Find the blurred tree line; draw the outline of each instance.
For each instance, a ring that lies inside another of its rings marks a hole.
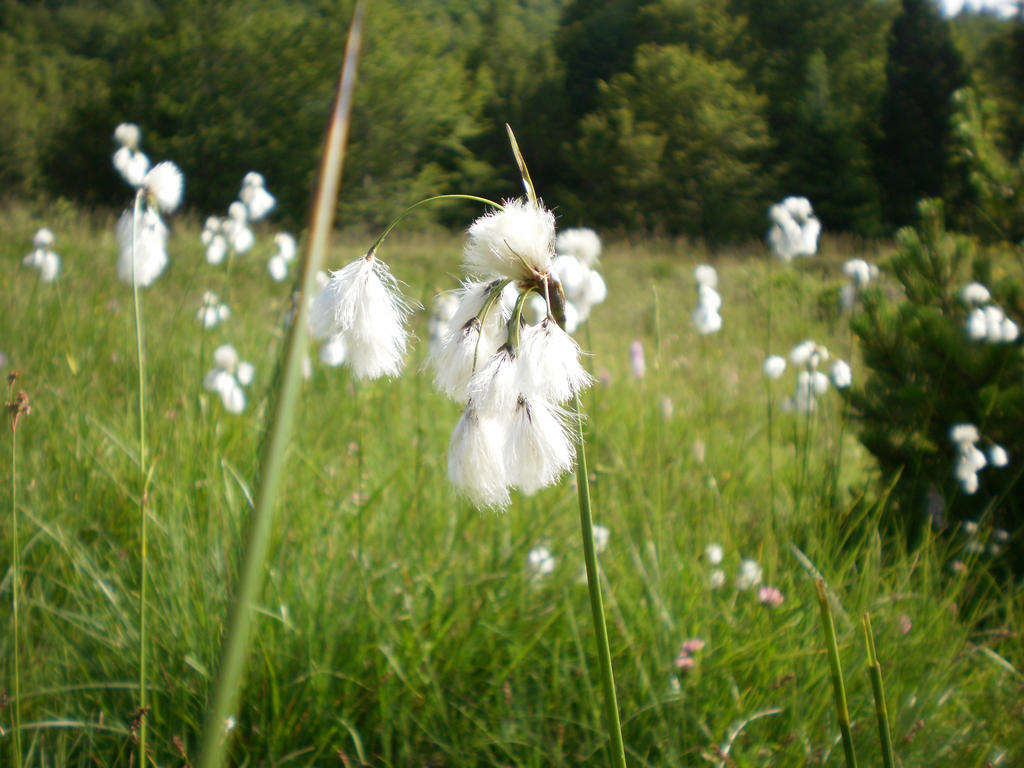
[[[712,243],[762,234],[767,205],[788,194],[808,195],[827,228],[872,236],[911,220],[917,198],[945,196],[950,219],[966,229],[992,227],[993,167],[1016,167],[1024,142],[1024,22],[977,14],[944,21],[932,0],[454,0],[374,0],[370,8],[342,199],[343,219],[379,226],[418,198],[450,190],[505,197],[519,190],[503,125],[513,125],[536,184],[566,223],[703,237]],[[303,221],[352,6],[351,0],[91,0],[0,2],[0,195],[24,197],[64,196],[88,204],[120,204],[127,192],[110,166],[113,127],[122,120],[139,123],[148,156],[178,162],[187,174],[186,202],[201,215],[225,212],[247,170],[263,172],[285,218]],[[463,221],[465,212],[441,207],[432,213],[441,224]],[[988,170],[977,168],[978,147],[987,152]],[[951,99],[954,90],[970,85],[969,95]]]

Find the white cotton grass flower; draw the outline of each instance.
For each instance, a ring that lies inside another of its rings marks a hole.
[[[141,131],[137,125],[132,123],[122,123],[116,126],[114,133],[114,139],[119,145],[112,158],[113,165],[120,175],[134,188],[143,187],[145,177],[150,169],[150,162],[147,156],[140,151],[141,137]]]
[[[770,226],[768,236],[769,245],[776,257],[787,263],[795,258],[813,256],[817,250],[817,244],[822,225],[814,215],[810,202],[805,197],[787,197],[779,204],[773,205],[769,210]]]
[[[694,271],[694,276],[698,286],[706,286],[713,289],[717,287],[718,281],[718,277],[717,272],[713,266],[705,264],[701,264],[696,267]]]
[[[479,413],[471,402],[463,412],[453,432],[448,450],[448,472],[451,483],[477,507],[502,510],[510,503],[509,485],[503,453],[507,441],[508,425],[505,415],[491,416]]]
[[[773,380],[780,379],[786,368],[786,360],[782,357],[778,355],[771,355],[764,360],[763,367],[763,372],[766,377]]]
[[[715,568],[710,572],[708,577],[709,587],[713,590],[719,589],[725,585],[727,578],[725,571],[720,568]]]
[[[168,263],[166,245],[168,230],[156,210],[146,207],[143,211],[136,226],[137,234],[133,245],[133,215],[131,211],[125,211],[119,219],[117,227],[117,236],[120,248],[117,269],[118,278],[123,282],[131,284],[133,279],[133,252],[134,254],[134,277],[139,286],[145,287],[151,285],[164,271]]]
[[[724,555],[723,549],[718,543],[711,543],[705,548],[704,553],[705,559],[712,565],[718,566],[722,562]]]
[[[595,553],[602,554],[606,549],[610,539],[610,529],[606,526],[599,524],[594,524],[592,529]]]
[[[554,483],[570,469],[575,458],[575,447],[566,426],[567,413],[542,398],[530,399],[520,396],[511,421],[505,452],[507,483],[528,495]]]
[[[250,221],[259,221],[266,217],[276,205],[276,199],[266,190],[264,177],[256,172],[249,172],[244,176],[239,196],[240,201],[244,204]]]
[[[51,230],[42,227],[35,234],[33,238],[33,250],[24,256],[22,261],[23,265],[37,269],[39,273],[39,280],[43,283],[53,283],[60,274],[61,266],[61,260],[57,253],[52,250],[55,243],[55,237]]]
[[[735,584],[737,589],[741,591],[745,591],[761,584],[763,577],[763,572],[761,567],[755,560],[749,559],[743,559],[741,563]]]
[[[539,580],[553,572],[556,566],[556,562],[547,547],[539,546],[530,550],[527,555],[527,576],[529,581],[535,581]]]
[[[1005,343],[1011,343],[1017,340],[1019,336],[1019,327],[999,306],[990,303],[983,306],[974,306],[968,313],[965,319],[965,330],[969,339],[973,341],[985,341],[992,344]],[[987,295],[987,290],[982,294],[984,287],[972,282],[961,291],[961,296],[966,302],[971,303],[969,299],[981,299],[982,295]],[[968,292],[967,288],[972,285],[979,286],[972,292]],[[965,294],[970,294],[968,298],[964,298]]]
[[[212,216],[207,218],[201,236],[201,242],[205,247],[205,259],[209,265],[218,265],[224,261],[230,247],[224,233],[224,221],[217,217]]]
[[[252,383],[255,375],[255,368],[250,362],[242,361],[233,346],[225,344],[215,349],[213,355],[215,367],[206,374],[203,383],[204,388],[220,396],[225,409],[230,413],[237,414],[243,412],[246,406],[246,398],[243,388]]]
[[[555,239],[555,221],[552,213],[539,205],[521,199],[506,201],[503,209],[489,212],[475,220],[468,230],[468,238],[464,254],[467,270],[485,275],[501,275],[515,280],[532,279],[537,275],[548,274],[551,269]]]
[[[517,384],[520,391],[532,396],[538,396],[557,404],[565,403],[593,384],[593,377],[585,370],[580,361],[582,352],[576,341],[552,320],[546,318],[535,326],[528,326],[522,329],[519,356],[521,362],[517,374]]]
[[[223,222],[222,230],[231,249],[239,255],[246,253],[251,249],[255,241],[254,235],[248,225],[248,211],[245,205],[238,201],[233,201],[228,209],[228,218]]]
[[[284,232],[278,232],[274,238],[274,243],[277,248],[277,255],[281,257],[286,263],[290,263],[295,259],[297,251],[297,243],[294,237],[290,233]]]
[[[498,351],[473,373],[467,387],[468,398],[479,412],[487,415],[504,416],[511,414],[520,395],[518,376],[519,367],[510,346],[505,344]]]
[[[558,233],[555,243],[557,253],[571,256],[578,260],[584,266],[592,268],[599,259],[602,247],[601,240],[594,230],[587,228],[570,228]]]
[[[37,250],[49,250],[54,247],[56,240],[54,233],[49,229],[44,227],[37,230],[33,237],[33,248]]]
[[[345,341],[349,364],[358,379],[369,379],[397,375],[401,369],[408,339],[405,322],[411,312],[411,307],[398,291],[397,282],[386,264],[370,253],[331,275],[331,282],[314,297],[310,311],[311,331],[319,340],[339,333]]]
[[[148,171],[143,179],[142,187],[157,209],[163,213],[171,213],[179,207],[182,199],[184,187],[184,177],[177,165],[169,161],[165,161],[158,164]]]
[[[852,383],[852,372],[849,364],[838,358],[833,364],[831,371],[831,380],[833,385],[838,389],[847,389]]]
[[[320,362],[325,366],[334,368],[343,365],[346,359],[346,349],[343,336],[340,334],[336,334],[329,337],[320,348],[319,355]]]
[[[983,284],[973,281],[966,284],[960,291],[960,298],[964,303],[975,306],[985,304],[991,300],[991,295],[988,289]]]
[[[975,446],[980,437],[979,431],[973,424],[967,423],[955,424],[950,430],[949,438],[956,448],[956,456],[954,462],[954,475],[961,485],[962,490],[968,495],[973,495],[979,487],[978,472],[987,466],[989,461],[985,454]]]
[[[212,329],[231,316],[230,310],[226,304],[220,301],[219,297],[211,291],[207,291],[203,293],[201,305],[197,312],[197,319],[205,330]]]
[[[997,444],[993,444],[989,449],[988,455],[988,459],[991,466],[997,468],[1002,468],[1007,466],[1009,462],[1009,457],[1007,451],[1001,446]]]
[[[280,283],[287,279],[288,275],[288,264],[279,254],[275,254],[267,261],[267,269],[272,281]]]
[[[429,352],[428,357],[434,356],[439,353],[441,345],[450,331],[449,324],[459,307],[459,295],[453,291],[441,291],[435,297],[427,324]]]
[[[115,127],[114,138],[120,146],[135,150],[139,148],[141,140],[141,131],[138,125],[133,123],[120,123]]]

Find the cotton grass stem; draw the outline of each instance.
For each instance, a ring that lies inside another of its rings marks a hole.
[[[138,461],[141,478],[139,497],[140,543],[140,572],[139,667],[139,705],[137,714],[139,722],[138,740],[139,748],[139,764],[144,767],[147,763],[146,756],[147,721],[147,603],[148,557],[147,518],[146,507],[149,474],[147,468],[145,416],[145,363],[144,359],[142,315],[139,286],[136,274],[136,247],[138,235],[138,224],[144,193],[141,188],[136,195],[132,215],[132,231],[131,278],[138,376],[138,438],[139,450]]]
[[[816,579],[815,584],[820,610],[830,668],[836,708],[847,768],[856,768],[857,764],[853,744],[845,686],[839,658],[838,647],[834,623],[823,579]]]
[[[869,614],[865,613],[862,617],[862,623],[868,655],[868,673],[871,683],[879,732],[883,766],[887,768],[895,768],[894,752],[881,672],[874,641],[873,633]]]
[[[625,768],[626,764],[613,672],[594,541],[590,493],[584,441],[581,406],[578,394],[574,398],[576,435],[578,451],[576,474],[585,564],[602,684],[604,691],[606,721],[610,740],[611,764],[616,768]]]
[[[339,188],[347,138],[365,5],[362,1],[355,8],[337,91],[332,110],[319,171],[319,181],[310,221],[310,236],[303,264],[295,312],[283,353],[283,360],[260,465],[257,492],[249,523],[245,527],[248,532],[239,577],[230,611],[219,671],[204,726],[197,768],[218,768],[223,764],[227,738],[225,726],[237,705],[243,667],[249,648],[253,605],[261,591],[273,517],[274,503],[282,474],[302,378],[301,371],[306,346],[310,296],[315,292],[317,272],[325,260]]]
[[[11,400],[8,406],[11,411],[11,475],[12,479],[11,496],[12,509],[11,532],[12,560],[12,666],[13,680],[12,723],[14,760],[13,765],[17,768],[22,767],[21,723],[20,631],[20,579],[21,573],[20,560],[19,521],[17,502],[17,462],[16,439],[17,415],[13,392],[14,377],[10,378]]]

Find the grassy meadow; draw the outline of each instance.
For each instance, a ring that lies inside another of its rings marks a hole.
[[[607,240],[600,268],[610,292],[578,334],[598,383],[583,395],[595,520],[610,532],[600,559],[627,758],[631,766],[837,766],[844,762],[813,578],[820,575],[830,590],[860,764],[882,764],[860,615],[871,613],[899,766],[1024,765],[1024,597],[1019,588],[992,589],[983,556],[959,553],[955,541],[928,538],[912,551],[880,531],[887,496],[836,391],[827,392],[814,415],[783,413],[779,404],[795,388],[792,368],[770,386],[760,370],[767,352],[782,354],[811,337],[862,374],[847,321],[837,304],[843,259],[860,255],[884,268],[885,249],[825,238],[818,256],[785,267],[759,243],[712,255],[682,241]],[[426,312],[414,316],[417,338],[400,379],[356,383],[346,369],[314,365],[302,393],[240,705],[225,729],[231,764],[241,766],[594,766],[607,764],[606,746],[573,479],[514,502],[505,514],[477,511],[455,494],[446,478],[447,445],[460,412],[419,369],[426,350]],[[16,487],[21,565],[20,651],[22,754],[30,766],[127,766],[137,764],[140,560],[137,373],[131,290],[116,279],[115,216],[57,204],[46,209],[12,204],[0,216],[3,375],[17,369],[33,410],[18,423],[14,472],[9,428],[0,449],[0,579],[1,764],[12,765],[12,496]],[[149,495],[149,742],[154,766],[186,766],[194,756],[216,669],[231,587],[236,573],[291,291],[266,275],[273,230],[263,224],[255,249],[227,269],[204,262],[198,220],[171,220],[170,268],[143,296],[147,430],[153,467]],[[434,292],[456,287],[463,238],[439,231],[418,234],[400,228],[379,251],[411,297],[429,309]],[[202,384],[215,348],[227,342],[257,368],[244,413],[232,416]],[[724,328],[707,338],[693,331],[694,266],[706,260],[718,268]],[[53,229],[64,267],[58,282],[47,286],[19,263],[41,225]],[[755,559],[784,600],[772,607],[734,584],[742,559]],[[332,247],[330,266],[336,270],[366,250],[374,235],[341,233]],[[229,320],[206,331],[195,318],[206,290],[213,290],[232,308]],[[550,574],[531,572],[527,553],[543,545],[555,561]],[[642,343],[646,372],[639,380],[629,362],[632,342]],[[681,664],[681,646],[694,638],[705,643]],[[711,543],[724,550],[720,567],[704,555]],[[727,574],[720,588],[712,585],[716,566]]]

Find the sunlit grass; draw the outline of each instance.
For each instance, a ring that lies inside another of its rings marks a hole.
[[[812,578],[819,571],[839,601],[834,610],[855,745],[863,760],[878,755],[878,733],[859,616],[870,611],[879,650],[897,761],[903,765],[982,765],[1005,751],[1004,766],[1024,759],[1020,704],[1023,599],[1011,591],[992,603],[971,600],[985,579],[977,562],[955,575],[939,540],[910,553],[878,533],[883,494],[852,428],[840,432],[841,399],[825,395],[809,450],[809,480],[800,491],[792,415],[775,413],[776,531],[771,528],[763,362],[768,252],[757,244],[713,257],[681,242],[607,242],[602,267],[611,294],[577,338],[590,340],[598,386],[583,397],[597,523],[610,527],[610,544],[600,559],[629,765],[704,765],[726,751],[740,765],[838,764],[842,757]],[[346,371],[317,368],[303,386],[247,678],[229,743],[233,762],[336,765],[339,753],[351,765],[594,765],[603,757],[602,715],[579,547],[576,496],[570,482],[515,501],[503,517],[471,510],[448,487],[445,452],[458,412],[416,369],[425,352],[417,341],[400,380],[354,384]],[[38,226],[48,224],[61,238],[63,313],[53,286],[38,285],[36,272],[12,266],[0,272],[0,293],[10,298],[0,349],[24,373],[34,411],[18,432],[18,501],[21,514],[23,742],[29,765],[127,765],[134,748],[128,730],[137,688],[139,554],[135,452],[137,388],[129,291],[115,279],[114,216],[59,207],[35,210],[13,206],[0,220],[0,258],[16,266]],[[149,740],[161,765],[183,764],[175,738],[194,760],[239,556],[273,370],[283,342],[289,290],[265,275],[269,236],[232,267],[232,318],[208,332],[194,318],[203,290],[219,287],[223,275],[203,261],[197,222],[173,222],[170,269],[146,294],[148,446],[155,470],[149,500]],[[825,241],[821,258],[774,272],[776,354],[811,336],[845,357],[849,334],[830,297],[841,281],[838,265],[856,246]],[[458,235],[395,233],[386,254],[411,295],[427,305],[434,290],[455,286],[462,241]],[[258,368],[245,413],[232,417],[201,384],[212,348],[230,342]],[[707,366],[691,323],[694,264],[712,259],[719,271],[724,329],[706,342]],[[773,610],[731,586],[741,559],[757,558],[785,601]],[[723,545],[728,583],[711,591],[702,552],[710,541]],[[530,581],[525,554],[540,543],[550,548],[558,566],[547,579]],[[335,269],[365,251],[373,237],[339,236],[328,260]],[[0,564],[0,626],[9,622],[11,580],[5,547]],[[696,636],[707,642],[685,674],[674,667],[681,642]],[[636,338],[646,347],[647,377],[638,383],[629,371],[629,344]],[[828,466],[841,438],[844,450],[837,486]],[[0,669],[9,681],[9,633],[4,633]],[[789,372],[773,387],[779,397],[792,391]],[[12,487],[4,461],[0,487]]]

